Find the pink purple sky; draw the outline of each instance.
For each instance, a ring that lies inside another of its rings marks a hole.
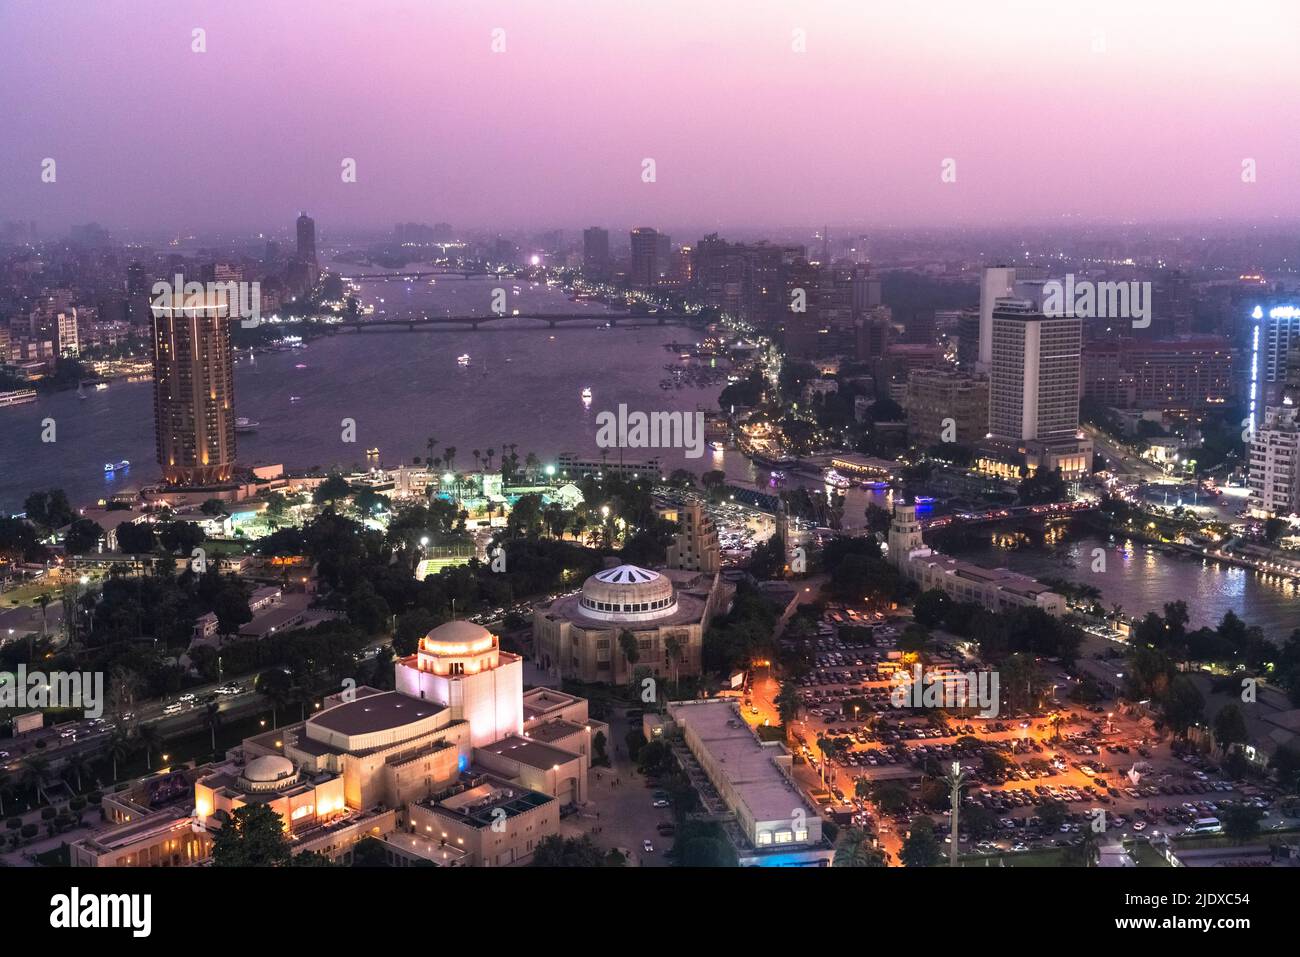
[[[1289,0],[1147,2],[869,2],[730,0],[515,0],[508,2],[445,0],[0,0],[0,219],[31,219],[52,227],[94,220],[113,226],[189,229],[280,225],[305,207],[323,224],[379,226],[406,219],[471,226],[691,225],[1008,223],[1049,221],[1068,215],[1109,221],[1296,218],[1300,211],[1300,3]],[[340,182],[342,158],[357,159],[358,183]],[[1247,156],[1257,161],[1257,183],[1243,185],[1240,165]],[[57,183],[40,183],[41,161],[57,160]],[[206,30],[207,53],[191,53],[191,30]],[[940,182],[940,163],[956,159],[957,183]],[[644,157],[657,162],[657,183],[640,182]],[[491,53],[492,29],[505,29],[506,53]],[[796,27],[806,31],[806,53],[791,50]]]

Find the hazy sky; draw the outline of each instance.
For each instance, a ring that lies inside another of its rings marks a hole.
[[[94,220],[113,227],[280,227],[305,207],[324,228],[413,220],[483,226],[855,224],[1043,221],[1066,215],[1118,220],[1295,217],[1300,214],[1300,4],[1293,0],[1143,2],[776,0],[347,0],[0,0],[0,220],[33,218],[48,229]],[[356,159],[357,183],[341,182],[341,161]],[[44,158],[56,159],[56,183],[40,182]],[[956,160],[956,183],[940,182],[943,159]],[[657,182],[641,182],[642,159],[655,159]],[[206,53],[191,52],[193,29],[206,30]],[[1256,161],[1257,183],[1241,182],[1245,158]],[[493,29],[505,30],[505,53],[492,53]],[[805,32],[806,53],[795,52],[796,28]]]

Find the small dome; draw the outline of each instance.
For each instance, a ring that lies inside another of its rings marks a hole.
[[[294,768],[292,762],[287,758],[276,755],[266,755],[256,758],[248,763],[242,776],[246,780],[253,783],[273,783],[294,774]]]
[[[466,620],[455,620],[441,624],[427,633],[422,642],[425,647],[441,645],[474,646],[486,641],[490,643],[493,638],[492,633],[482,626]]]

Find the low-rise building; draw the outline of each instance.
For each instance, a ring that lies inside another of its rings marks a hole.
[[[791,777],[792,756],[780,741],[761,742],[751,727],[742,719],[735,701],[715,700],[671,702],[667,708],[671,725],[666,732],[679,734],[729,812],[735,816],[736,829],[729,829],[741,866],[828,866],[834,852],[822,834],[822,819],[806,800]]]
[[[1060,616],[1067,610],[1064,598],[1036,580],[1004,568],[990,569],[936,553],[924,544],[921,527],[916,517],[916,505],[896,503],[888,538],[888,558],[901,573],[916,583],[921,590],[940,589],[956,602],[975,602],[992,611],[1003,611],[1019,607],[1037,607],[1054,616]]]

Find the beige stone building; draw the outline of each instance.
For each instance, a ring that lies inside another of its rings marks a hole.
[[[720,574],[668,569],[653,571],[628,564],[602,570],[586,580],[579,594],[566,596],[534,607],[534,662],[550,674],[590,682],[623,683],[630,681],[639,667],[651,674],[669,678],[700,673],[703,635],[713,617],[728,608],[732,589],[721,580]],[[637,661],[631,664],[619,640],[624,631],[631,632],[637,644]]]
[[[312,850],[346,861],[356,843],[369,836],[382,841],[391,863],[430,862],[441,866],[496,865],[525,860],[542,837],[555,832],[562,808],[587,802],[587,777],[596,732],[608,736],[607,725],[589,720],[586,700],[546,688],[522,694],[520,657],[500,651],[496,637],[479,625],[453,620],[434,629],[422,639],[416,654],[396,662],[398,691],[361,687],[328,697],[309,719],[248,738],[223,761],[106,802],[106,811],[118,825],[73,846],[72,860],[82,866],[163,866],[201,863],[210,855],[213,835],[238,808],[261,803],[281,817],[294,854]]]

